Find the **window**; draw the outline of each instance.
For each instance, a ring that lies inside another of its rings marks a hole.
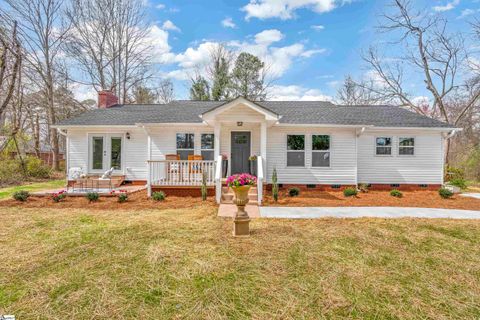
[[[312,135],[312,167],[330,167],[330,135]]]
[[[287,135],[287,166],[292,167],[301,167],[305,166],[305,135]]]
[[[214,160],[214,134],[202,134],[201,137],[201,154],[203,159],[206,160]]]
[[[376,140],[376,155],[391,155],[392,153],[392,138],[390,137],[377,137]]]
[[[181,160],[188,160],[188,155],[193,155],[194,153],[194,134],[188,133],[177,133],[176,137],[176,141],[177,153],[180,157]]]
[[[121,158],[122,138],[118,137],[111,137],[111,164],[110,166],[114,168],[116,170],[121,170]]]
[[[414,155],[414,149],[415,139],[411,137],[406,138],[404,137],[400,137],[399,140],[399,155]]]
[[[92,137],[92,169],[95,170],[103,170],[103,164],[104,144],[104,140],[103,136],[98,136],[100,137],[94,136],[96,137]]]

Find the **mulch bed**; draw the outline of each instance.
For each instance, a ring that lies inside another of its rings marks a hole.
[[[388,191],[370,191],[367,193],[360,193],[355,197],[345,197],[342,192],[337,192],[310,190],[303,190],[298,197],[290,197],[286,191],[281,191],[279,195],[279,199],[277,203],[274,202],[270,192],[266,193],[263,205],[268,206],[315,207],[365,206],[387,206],[410,207],[444,208],[453,209],[480,210],[480,199],[462,197],[457,195],[449,199],[444,199],[439,196],[438,192],[434,191],[405,191],[402,198],[396,198],[390,195]]]
[[[49,197],[30,196],[26,202],[21,202],[11,199],[0,201],[0,207],[10,207],[15,206],[29,208],[77,208],[99,210],[131,210],[154,209],[170,209],[193,208],[203,204],[216,205],[215,198],[210,196],[204,203],[200,197],[183,197],[169,196],[163,201],[156,201],[148,199],[146,191],[129,194],[128,201],[121,203],[118,202],[117,197],[100,197],[98,201],[89,203],[88,199],[84,197],[72,196],[65,198],[62,202],[56,203]]]

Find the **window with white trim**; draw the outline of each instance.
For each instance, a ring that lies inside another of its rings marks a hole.
[[[201,153],[203,160],[214,160],[214,134],[201,134]]]
[[[376,137],[376,155],[392,155],[392,137]]]
[[[181,160],[188,160],[188,155],[193,155],[194,153],[194,134],[190,133],[177,133],[176,138],[176,143],[177,153],[180,157]]]
[[[399,147],[398,154],[401,155],[414,155],[415,141],[416,140],[412,137],[399,137]]]
[[[287,167],[305,167],[305,135],[287,135]]]
[[[312,167],[330,167],[330,135],[312,135]]]

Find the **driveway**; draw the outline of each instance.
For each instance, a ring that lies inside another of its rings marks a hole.
[[[311,219],[328,217],[343,218],[359,218],[363,217],[386,218],[402,218],[406,217],[413,218],[439,218],[462,219],[480,219],[480,211],[451,209],[421,208],[391,207],[260,207],[260,217],[265,218]]]

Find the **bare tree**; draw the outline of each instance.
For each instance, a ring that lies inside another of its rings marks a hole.
[[[72,58],[76,60],[83,70],[86,79],[75,79],[76,81],[92,85],[98,91],[105,89],[115,92],[122,103],[127,102],[130,91],[135,87],[145,82],[151,75],[149,68],[151,61],[150,46],[148,42],[149,27],[146,22],[144,2],[140,0],[73,0],[67,11],[67,16],[72,26],[66,48]]]
[[[160,103],[168,103],[174,100],[175,96],[174,92],[173,83],[168,79],[166,79],[161,81],[156,91],[157,97],[157,101]]]
[[[46,109],[49,131],[50,140],[53,156],[53,168],[59,170],[59,137],[57,131],[52,126],[56,123],[57,119],[54,97],[56,78],[58,74],[56,68],[62,52],[62,47],[68,27],[64,23],[62,19],[63,0],[5,0],[8,6],[9,13],[19,22],[19,34],[27,52],[25,55],[25,62],[26,74],[31,80],[37,84],[39,89],[44,93],[46,100],[45,109]]]
[[[380,81],[380,86],[369,88],[375,93],[387,100],[393,99],[400,105],[407,107],[419,113],[432,115],[456,127],[466,114],[475,104],[480,96],[480,87],[477,82],[468,84],[463,82],[458,74],[466,57],[462,35],[449,33],[447,29],[448,25],[447,21],[437,16],[431,16],[414,10],[412,4],[406,0],[393,0],[392,5],[393,13],[383,15],[383,21],[379,29],[393,36],[398,36],[398,40],[388,45],[396,45],[406,50],[406,56],[400,57],[385,57],[380,55],[378,50],[372,47],[363,55],[363,59],[373,71],[374,75]],[[405,82],[405,65],[409,68],[409,72],[418,72],[423,75],[423,80],[426,88],[431,95],[432,101],[431,111],[425,108],[413,99]],[[451,112],[447,103],[450,96],[460,92],[469,96],[460,112]],[[447,146],[446,154],[448,160],[449,146]]]
[[[10,21],[2,19],[0,21],[5,22],[5,27],[0,27],[0,120],[4,118],[5,112],[11,100],[19,78],[20,69],[22,58],[21,46],[17,36],[17,21],[12,22],[11,35],[8,35],[6,24]]]
[[[391,101],[383,100],[385,99],[384,95],[380,96],[374,92],[375,83],[372,81],[367,81],[363,80],[356,82],[350,75],[346,76],[342,85],[337,92],[337,99],[338,103],[345,105],[366,105],[388,103]]]

